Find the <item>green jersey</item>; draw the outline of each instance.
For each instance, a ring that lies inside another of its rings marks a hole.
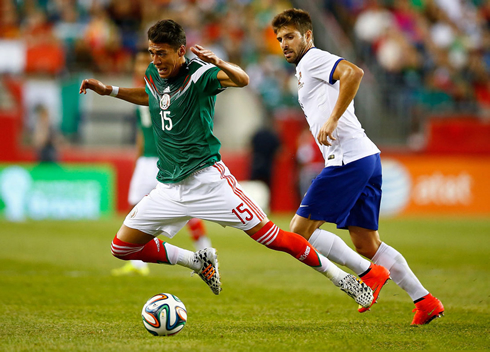
[[[149,108],[146,106],[138,106],[136,110],[137,122],[138,127],[143,135],[143,147],[142,156],[149,157],[158,157],[157,151],[152,124]]]
[[[196,171],[205,168],[222,159],[219,153],[221,143],[213,134],[214,123],[213,118],[216,95],[224,89],[217,78],[219,68],[196,58],[192,60],[187,59],[176,77],[165,79],[160,78],[157,69],[151,62],[145,73],[146,91],[149,97],[149,105],[159,160],[158,164],[159,172],[157,178],[161,183],[178,183]]]

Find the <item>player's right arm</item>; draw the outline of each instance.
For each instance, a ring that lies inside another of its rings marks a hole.
[[[144,87],[142,88],[120,88],[116,96],[115,97],[132,103],[134,104],[148,106],[149,104],[149,98]],[[87,89],[93,90],[95,92],[100,95],[110,95],[113,90],[113,86],[106,85],[95,79],[91,78],[89,79],[84,79],[81,84],[79,92],[81,94],[86,94]]]
[[[330,140],[335,140],[334,131],[337,127],[339,120],[346,110],[356,95],[364,74],[363,70],[352,63],[345,60],[340,60],[332,75],[333,80],[340,82],[338,98],[328,119],[323,125],[318,133],[317,138],[320,144],[328,146],[332,144]]]

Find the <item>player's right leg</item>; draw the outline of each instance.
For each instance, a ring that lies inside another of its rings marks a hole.
[[[330,260],[336,263],[347,267],[353,271],[357,275],[361,275],[369,269],[371,263],[353,250],[338,236],[328,231],[318,228],[325,222],[321,220],[314,220],[295,214],[290,224],[290,230],[301,235],[307,239],[316,249]]]
[[[193,252],[188,251],[164,242],[152,235],[143,232],[135,228],[131,228],[123,224],[113,240],[111,247],[111,252],[116,258],[124,260],[140,260],[149,263],[154,263],[174,265],[179,264],[194,269],[196,268],[192,264]]]
[[[337,235],[319,228],[324,222],[336,223],[339,228],[345,228],[344,222],[351,219],[352,208],[357,209],[358,204],[375,170],[377,156],[371,156],[339,167],[326,167],[313,181],[290,224],[291,231],[298,233],[308,239],[310,243],[329,259],[338,264],[345,265],[363,280],[374,292],[375,302],[379,295],[381,289],[389,277],[389,272],[380,266],[372,264],[353,250]],[[360,212],[356,220],[368,219],[377,226],[376,212],[369,209],[366,213]],[[365,312],[370,307],[360,307],[359,312]],[[375,194],[372,198],[377,199]]]
[[[221,287],[216,250],[212,248],[207,248],[200,250],[195,253],[162,241],[155,236],[163,234],[171,239],[187,222],[190,217],[183,215],[185,211],[184,206],[174,199],[180,194],[179,185],[169,185],[159,184],[148,196],[143,198],[132,210],[128,215],[113,241],[111,250],[115,257],[125,260],[141,260],[147,263],[155,263],[184,266],[193,270],[202,278],[215,294],[219,294]]]
[[[137,160],[130,183],[128,195],[128,203],[133,207],[154,189],[157,183],[156,178],[158,171],[157,164],[158,158],[152,157],[140,156]],[[111,270],[111,274],[114,276],[120,276],[136,274],[146,276],[150,274],[150,269],[147,263],[140,260],[130,260],[121,267]]]
[[[112,242],[111,250],[113,255],[118,258],[124,260],[140,260],[147,263],[154,263],[174,265],[177,264],[191,269],[201,277],[216,295],[220,293],[221,287],[216,250],[213,248],[207,248],[200,250],[195,253],[162,241],[156,237],[150,235],[136,229],[130,228],[123,224]]]

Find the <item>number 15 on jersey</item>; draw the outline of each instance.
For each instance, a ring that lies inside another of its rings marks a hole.
[[[166,130],[170,131],[173,127],[173,124],[171,118],[169,117],[170,113],[170,111],[166,111],[160,111],[161,120],[162,124],[162,130]]]

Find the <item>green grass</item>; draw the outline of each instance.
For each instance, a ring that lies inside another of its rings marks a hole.
[[[190,278],[188,268],[153,265],[150,277],[110,277],[110,271],[123,263],[110,255],[110,243],[123,219],[117,219],[94,222],[31,222],[20,224],[0,222],[0,351],[279,351],[392,350],[481,350],[490,348],[490,265],[490,219],[426,219],[382,220],[380,232],[383,240],[401,251],[426,288],[443,301],[447,315],[426,326],[410,327],[413,305],[408,295],[391,282],[383,290],[379,302],[369,313],[358,314],[355,303],[321,275],[285,254],[271,251],[254,242],[240,231],[206,223],[215,247],[219,250],[223,289],[221,296],[214,296],[206,285],[197,277]],[[178,296],[186,304],[189,320],[182,332],[172,337],[153,337],[143,327],[140,316],[141,308],[148,298],[159,292],[169,292]],[[184,230],[171,243],[191,249],[191,243]],[[272,217],[283,228],[287,228],[290,217]],[[328,227],[349,242],[347,232]]]

